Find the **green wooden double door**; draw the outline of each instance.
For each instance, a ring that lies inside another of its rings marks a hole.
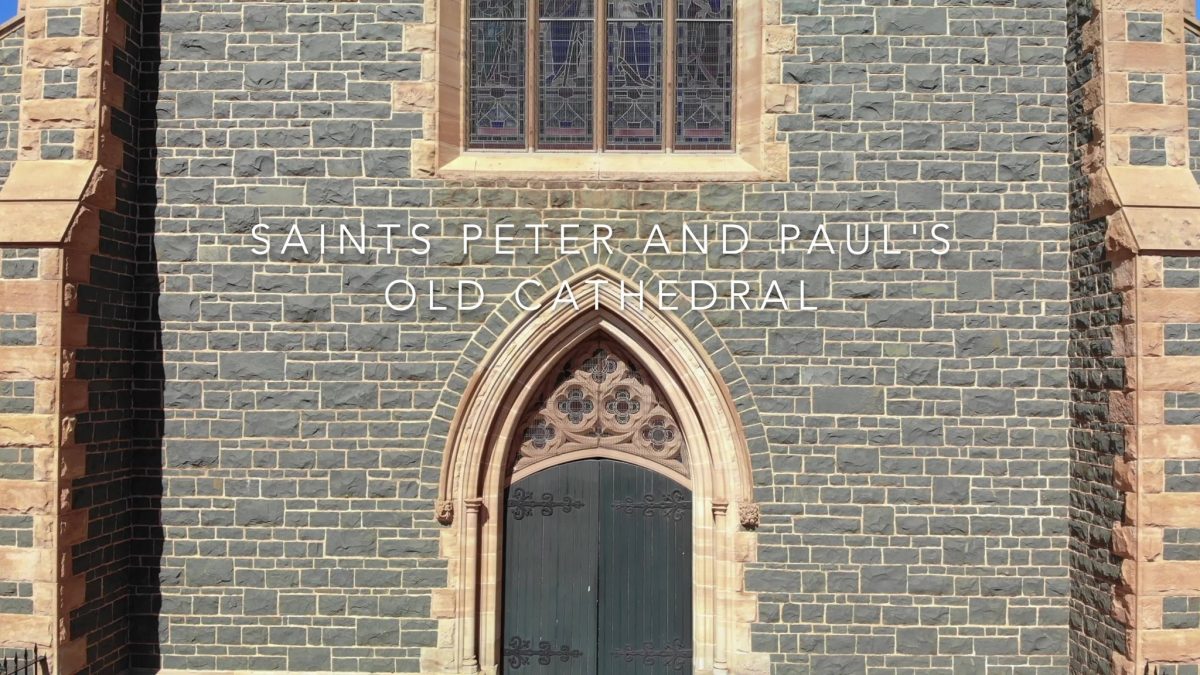
[[[624,462],[595,459],[562,464],[531,475],[510,486],[506,500],[504,566],[502,655],[504,672],[567,675],[652,675],[692,672],[692,510],[690,490],[658,473]]]

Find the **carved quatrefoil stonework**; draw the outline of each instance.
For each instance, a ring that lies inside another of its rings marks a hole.
[[[564,454],[591,449],[603,449],[631,454],[658,464],[681,476],[687,476],[683,436],[673,413],[668,408],[642,368],[613,344],[604,340],[591,340],[571,353],[542,387],[539,396],[526,412],[517,439],[519,445],[514,471],[519,471]]]

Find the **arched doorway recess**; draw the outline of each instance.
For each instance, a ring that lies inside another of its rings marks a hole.
[[[616,283],[621,280],[607,268],[595,267],[576,274],[569,282],[582,298],[596,291],[598,308],[581,311],[548,301],[513,321],[481,363],[459,401],[445,451],[437,503],[438,519],[443,523],[442,552],[448,562],[448,588],[435,594],[434,614],[439,618],[439,645],[423,655],[423,671],[447,673],[499,673],[502,655],[501,639],[504,511],[506,490],[522,463],[512,455],[523,420],[556,366],[588,340],[604,339],[641,364],[672,412],[687,447],[679,462],[692,489],[692,627],[693,673],[768,673],[766,656],[750,652],[749,629],[757,614],[756,598],[742,589],[742,564],[754,556],[754,536],[746,530],[757,525],[758,511],[751,490],[749,454],[736,405],[703,348],[675,317],[651,307],[624,308],[615,283],[595,284],[597,277]],[[602,455],[580,453],[570,458]]]

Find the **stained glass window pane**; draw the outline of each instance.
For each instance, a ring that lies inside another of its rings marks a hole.
[[[607,147],[611,149],[656,149],[662,147],[662,87],[663,29],[661,0],[608,0],[607,91]]]
[[[470,0],[470,19],[474,19],[526,18],[526,0]]]
[[[625,21],[651,19],[662,19],[662,0],[607,0],[608,19],[615,21]]]
[[[678,0],[678,20],[727,19],[732,19],[732,0]]]
[[[673,147],[683,150],[727,150],[732,147],[733,95],[733,0],[606,0],[606,22],[597,26],[595,0],[540,0],[534,45],[527,45],[527,0],[470,0],[468,108],[468,143],[471,148],[523,149],[527,147],[526,116],[527,97],[526,64],[531,57],[536,62],[536,147],[540,149],[592,150],[598,133],[604,148],[618,150],[660,150],[670,140],[662,122],[665,110],[664,56],[668,51],[664,6],[675,10],[675,73]],[[596,129],[595,40],[603,39],[605,77],[604,126]]]
[[[726,150],[732,148],[732,52],[733,42],[732,21],[718,19],[682,20],[677,23],[676,68],[677,75],[675,147],[681,149],[704,150]]]
[[[546,149],[593,149],[594,75],[594,19],[543,19],[539,24],[540,57],[539,62],[539,102],[538,147]],[[556,2],[545,8],[550,11],[565,11]],[[578,11],[591,11],[578,7]],[[578,4],[584,0],[572,0]]]
[[[542,0],[539,6],[539,12],[542,19],[558,18],[569,19],[594,17],[595,0]]]
[[[471,6],[473,15],[470,25],[469,133],[469,145],[473,148],[525,148],[525,82],[526,24],[524,16],[524,0],[472,0]],[[490,18],[475,18],[476,13]]]

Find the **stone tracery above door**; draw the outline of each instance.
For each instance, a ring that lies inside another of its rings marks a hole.
[[[688,473],[683,436],[675,417],[642,367],[611,342],[602,338],[592,338],[573,350],[542,386],[538,396],[524,413],[516,440],[518,444],[513,473],[544,465],[549,466],[565,455],[597,450],[628,455],[630,460],[640,459],[664,468],[670,473],[687,478]]]

